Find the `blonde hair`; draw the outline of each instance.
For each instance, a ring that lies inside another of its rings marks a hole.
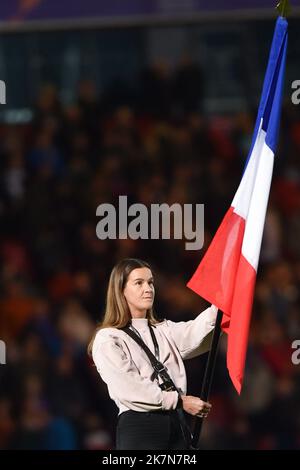
[[[88,346],[88,354],[91,355],[93,343],[96,335],[99,330],[110,327],[121,328],[125,327],[131,320],[131,317],[129,308],[123,292],[130,274],[134,269],[147,267],[145,268],[151,269],[150,265],[146,262],[139,259],[131,258],[126,258],[119,262],[113,269],[110,276],[106,299],[106,306],[103,321],[98,325],[94,334]],[[147,311],[146,318],[148,318],[149,323],[153,325],[160,322],[156,317],[152,308]]]

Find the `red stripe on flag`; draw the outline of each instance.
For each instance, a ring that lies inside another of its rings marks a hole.
[[[241,254],[241,250],[245,228],[245,220],[234,212],[233,206],[229,208],[206,253],[194,274],[188,283],[187,286],[199,295],[218,307],[227,317],[227,323],[228,323],[231,311],[232,303],[236,280],[236,275],[238,268]],[[226,332],[226,320],[223,325]]]
[[[218,307],[223,313],[222,330],[228,334],[227,365],[229,373],[236,390],[240,393],[243,378],[249,331],[256,275],[256,271],[244,257],[241,252],[245,228],[245,220],[234,212],[232,206],[226,214],[217,232],[200,264],[187,286],[210,302]]]
[[[238,393],[240,393],[243,379],[249,332],[256,276],[256,272],[252,265],[241,255],[236,278],[236,282],[231,312],[229,327],[226,332],[228,333],[227,360],[227,365],[231,379]]]

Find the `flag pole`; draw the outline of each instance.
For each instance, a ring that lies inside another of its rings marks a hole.
[[[274,47],[277,55],[278,63],[275,69],[275,62],[269,58],[268,67],[269,75],[265,76],[263,92],[261,102],[264,106],[257,118],[261,119],[265,117],[266,109],[266,103],[262,101],[268,99],[272,98],[272,106],[275,99],[274,121],[270,126],[270,138],[272,139],[276,133],[276,127],[279,122],[279,115],[277,105],[281,103],[281,98],[283,78],[283,68],[285,59],[287,22],[282,22],[280,19],[276,24],[277,36],[273,35],[272,49]],[[231,207],[227,212],[204,258],[201,262],[193,276],[187,285],[199,295],[205,298],[214,304],[215,291],[208,283],[205,290],[202,284],[199,290],[199,279],[206,269],[206,282],[209,277],[207,272],[211,273],[213,266],[212,262],[220,261],[216,253],[216,244],[227,247],[228,237],[231,232],[226,227],[224,236],[223,231],[221,236],[219,229],[229,226],[228,219],[233,225],[236,221],[232,219],[232,213],[237,208],[242,209],[240,191],[240,185]],[[221,324],[223,312],[219,310],[218,312],[209,355],[206,366],[200,397],[203,401],[208,401],[210,393],[216,360],[217,351],[221,330]],[[238,298],[242,298],[244,285],[241,280],[246,279],[244,275],[239,278],[238,289],[235,300],[234,311],[235,316],[230,320],[230,327],[232,327],[232,319],[234,332],[237,335],[242,326],[245,335],[248,336],[249,321],[251,317],[251,309],[254,289],[255,277],[252,278],[253,288],[248,291],[248,309],[244,311],[243,325],[237,315]],[[195,450],[199,448],[198,444],[203,422],[203,418],[195,418],[191,442],[191,448]],[[256,266],[249,261],[249,244],[245,243],[247,250],[248,259],[245,255],[245,261],[244,266],[240,263],[237,268],[237,272],[242,272],[251,273],[249,279],[252,277],[252,268],[256,273]],[[244,369],[245,351],[246,345],[244,344],[238,349],[242,359],[234,371],[235,377],[240,377]],[[289,0],[281,0],[276,7],[281,18],[285,18],[288,14],[290,10]],[[271,92],[266,86],[270,81],[272,71],[272,90],[276,69],[278,73],[279,86]],[[251,197],[255,194],[256,200],[260,200],[264,204],[266,209],[266,200],[260,190],[260,187],[256,185]],[[242,254],[242,244],[236,244],[237,253],[232,250],[227,249],[227,256],[235,255]],[[269,149],[274,159],[276,143],[276,139],[270,143]],[[260,250],[261,238],[256,241],[255,251],[258,261]],[[271,183],[272,173],[271,165],[265,175],[267,183]],[[253,212],[250,211],[250,216],[244,219],[251,225],[254,225],[254,219]],[[232,373],[232,353],[228,363],[228,352],[227,355],[227,366]],[[253,184],[258,181],[257,174],[252,173]],[[248,213],[251,208],[254,208],[248,196]],[[235,388],[240,392],[241,382],[237,383],[239,384],[234,383]],[[283,49],[284,56],[279,54],[279,44]],[[263,226],[265,214],[261,219],[261,229]],[[243,184],[246,185],[245,180],[241,179]],[[230,294],[230,286],[226,286]],[[276,68],[279,63],[281,68]],[[257,141],[258,132],[255,136]],[[218,277],[215,281],[219,282]],[[268,115],[266,122],[268,123]],[[222,284],[222,289],[225,289]]]
[[[205,401],[208,401],[210,393],[214,372],[216,361],[218,347],[221,330],[221,323],[223,315],[222,311],[218,310],[215,326],[208,358],[207,362],[203,381],[202,386],[200,398]],[[198,449],[198,443],[201,432],[203,422],[203,418],[198,417],[195,418],[194,427],[192,434],[192,440],[191,445],[192,449]]]
[[[207,362],[200,396],[203,401],[208,401],[210,393],[214,372],[216,360],[218,346],[221,330],[221,323],[223,314],[219,309],[217,316],[210,350]],[[203,419],[197,417],[194,422],[194,426],[192,434],[191,448],[196,450],[198,447],[198,443],[202,429]],[[280,0],[276,7],[279,15],[286,18],[290,11],[290,7],[289,0]]]

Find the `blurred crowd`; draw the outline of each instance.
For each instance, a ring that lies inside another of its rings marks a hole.
[[[175,321],[192,319],[208,305],[185,286],[195,270],[235,193],[251,141],[255,112],[248,111],[220,116],[206,116],[202,112],[201,72],[195,65],[183,63],[171,77],[160,63],[145,71],[141,77],[139,94],[131,95],[119,82],[100,97],[92,81],[86,80],[79,83],[77,101],[63,107],[56,89],[49,83],[41,89],[36,103],[32,123],[24,125],[1,125],[0,198],[1,238],[0,337],[6,344],[6,365],[0,365],[0,447],[12,449],[113,449],[117,410],[85,349],[103,313],[108,276],[114,264],[124,257],[139,257],[153,264],[157,292],[156,309],[158,315]],[[226,371],[226,337],[221,342],[211,399],[213,410],[203,429],[201,445],[209,449],[234,448],[271,449],[300,448],[300,366],[292,363],[292,342],[300,337],[299,293],[300,275],[300,117],[297,107],[286,102],[283,110],[280,141],[276,159],[255,296],[244,387],[240,398],[234,391]],[[118,206],[118,195],[128,195],[128,203],[205,203],[205,247],[198,252],[185,250],[185,240],[98,240],[96,234],[96,207],[104,201]],[[186,361],[190,394],[199,395],[206,356]]]

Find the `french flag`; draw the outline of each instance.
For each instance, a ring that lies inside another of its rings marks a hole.
[[[287,19],[278,16],[275,29],[256,122],[251,146],[242,178],[231,205],[216,233],[206,253],[187,286],[199,295],[218,307],[223,312],[222,329],[228,335],[227,358],[227,365],[231,379],[236,389],[240,393],[243,379],[254,291],[264,225],[272,177],[274,157],[277,141],[281,107],[287,44]]]

